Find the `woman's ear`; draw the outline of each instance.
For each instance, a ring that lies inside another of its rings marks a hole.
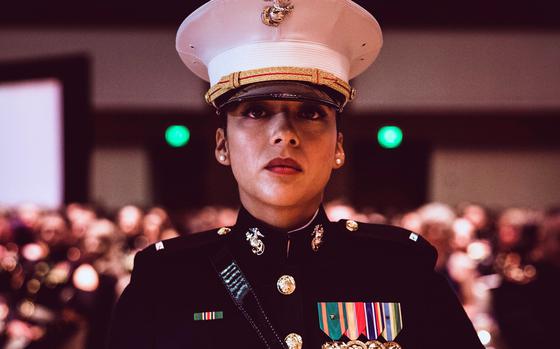
[[[219,163],[225,166],[229,166],[230,163],[227,140],[224,129],[219,127],[216,131],[216,138],[215,157]]]
[[[333,161],[333,169],[338,169],[342,167],[344,165],[345,161],[345,154],[343,146],[343,134],[339,131],[337,135],[337,140],[335,150],[335,155]]]

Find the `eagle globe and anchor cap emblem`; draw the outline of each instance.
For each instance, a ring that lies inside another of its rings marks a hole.
[[[277,27],[294,8],[290,0],[264,0],[268,2],[273,2],[273,4],[264,8],[262,12],[262,20],[265,25]]]

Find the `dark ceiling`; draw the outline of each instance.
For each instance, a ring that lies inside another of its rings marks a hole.
[[[384,27],[411,28],[446,28],[469,29],[485,28],[508,29],[516,28],[523,29],[560,29],[559,11],[560,1],[556,0],[511,1],[501,0],[475,0],[465,1],[443,0],[355,0],[360,4],[370,10]],[[185,17],[205,1],[172,0],[144,2],[137,0],[94,0],[90,1],[64,0],[29,0],[25,1],[11,1],[2,5],[0,12],[0,27],[93,27],[97,28],[110,27],[131,27],[142,28],[165,27],[176,28]]]

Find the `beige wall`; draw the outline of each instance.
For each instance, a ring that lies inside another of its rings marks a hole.
[[[93,104],[95,108],[129,107],[198,108],[204,107],[203,100],[203,84],[183,66],[174,48],[174,32],[169,30],[6,30],[0,29],[0,60],[38,57],[77,53],[87,53],[92,59],[92,78]]]
[[[384,47],[378,60],[364,75],[355,81],[359,96],[353,106],[359,110],[386,109],[394,110],[449,109],[461,110],[486,109],[535,109],[560,108],[560,32],[476,31],[385,30]],[[89,53],[93,62],[93,98],[95,108],[118,107],[132,107],[203,108],[202,96],[206,86],[183,67],[174,49],[175,30],[52,30],[0,29],[0,60],[80,52]]]
[[[141,148],[99,148],[95,149],[92,155],[92,161],[91,165],[92,171],[90,179],[90,198],[95,202],[100,204],[104,207],[112,209],[128,204],[148,205],[152,203],[151,182],[149,167],[149,160],[145,151]]]
[[[398,31],[394,32],[388,31],[385,37],[385,45],[373,68],[367,71],[356,83],[359,95],[356,105],[360,110],[408,110],[412,111],[433,110],[475,111],[484,110],[511,110],[560,109],[560,32],[531,32],[509,31],[488,32],[480,31],[422,31],[416,32]]]
[[[500,208],[512,206],[523,206],[535,208],[544,208],[554,205],[560,205],[560,151],[537,149],[530,150],[464,149],[436,149],[432,155],[430,182],[430,196],[432,200],[453,204],[457,204],[466,200],[482,203],[491,207]]]

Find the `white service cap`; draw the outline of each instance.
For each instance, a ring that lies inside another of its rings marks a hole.
[[[354,96],[348,81],[363,72],[376,58],[382,46],[382,34],[378,23],[370,13],[352,1],[346,0],[212,0],[200,7],[184,20],[177,33],[176,48],[184,64],[199,77],[210,82],[211,87],[205,97],[212,105],[217,98],[244,85],[267,81],[298,81],[330,88],[344,96],[344,104]]]

